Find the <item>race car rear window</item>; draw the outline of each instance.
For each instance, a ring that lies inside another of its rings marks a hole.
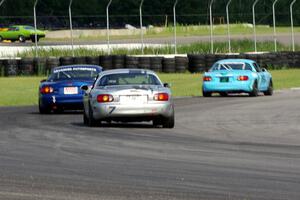
[[[52,74],[50,75],[49,80],[54,81],[63,80],[82,79],[93,79],[97,77],[98,73],[98,71],[94,68],[81,67],[77,67],[75,68],[63,68],[54,70]]]
[[[248,70],[252,71],[252,68],[250,64],[246,63],[221,63],[223,64],[219,63],[217,63],[212,67],[211,71],[224,70]]]
[[[160,81],[157,78],[157,77],[151,74],[135,73],[121,73],[119,74],[111,74],[103,76],[100,80],[98,86],[107,86],[126,85],[161,85]]]

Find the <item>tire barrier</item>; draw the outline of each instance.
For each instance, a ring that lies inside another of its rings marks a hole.
[[[162,62],[164,58],[162,57],[151,57],[150,60],[150,69],[156,72],[162,72],[163,65]]]
[[[7,76],[17,76],[18,74],[18,67],[19,63],[18,60],[10,59],[6,59],[8,60],[4,60],[3,63],[5,69],[4,70],[4,75]]]
[[[35,74],[34,63],[34,59],[32,58],[23,58],[20,60],[19,69],[19,75],[33,75]]]
[[[46,68],[47,70],[47,59],[43,57],[39,58],[34,58],[33,65],[34,63],[34,70],[35,74],[41,76],[47,74],[48,74]]]
[[[150,57],[139,57],[139,64],[138,68],[143,69],[150,69],[151,67],[151,62]]]
[[[139,59],[138,57],[130,56],[126,56],[125,59],[125,68],[138,68],[139,64]]]
[[[187,57],[175,57],[175,67],[176,73],[182,73],[186,72],[186,71],[188,67],[188,62],[189,62]]]
[[[73,57],[62,57],[58,60],[60,61],[60,66],[70,65],[74,64]]]
[[[103,67],[103,70],[107,70],[112,69],[112,64],[113,64],[112,60],[112,56],[108,55],[106,56],[100,56],[100,62],[99,62],[101,67]]]
[[[112,56],[112,69],[126,68],[125,67],[125,55],[116,55]]]
[[[54,67],[58,67],[60,65],[60,61],[59,58],[54,57],[50,57],[46,59],[46,73],[49,74],[52,70]]]
[[[175,58],[164,58],[163,61],[162,72],[167,73],[174,73],[176,72],[175,63]]]
[[[269,69],[296,68],[300,68],[300,52],[280,52],[276,53],[250,54],[251,53],[236,54],[190,54],[186,57],[165,58],[157,56],[151,57],[142,57],[118,55],[109,55],[89,57],[64,57],[58,58],[54,57],[44,58],[24,58],[20,60],[18,59],[6,59],[0,60],[0,76],[34,75],[48,75],[54,67],[63,65],[82,64],[90,64],[102,66],[104,70],[120,68],[133,68],[150,69],[157,72],[172,73],[183,73],[187,70],[193,73],[199,73],[207,70],[217,61],[223,59],[232,59],[236,58],[243,59],[251,59],[256,61],[261,67]]]
[[[99,64],[100,58],[97,56],[93,56],[95,57],[86,57],[86,63],[92,65],[99,65],[100,63]]]
[[[74,57],[73,60],[73,64],[87,64],[86,57]]]

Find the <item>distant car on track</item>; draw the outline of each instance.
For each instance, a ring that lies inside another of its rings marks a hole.
[[[203,86],[202,91],[204,97],[208,97],[212,96],[212,93],[218,93],[222,96],[226,96],[230,93],[247,93],[251,96],[258,96],[258,92],[262,92],[266,95],[273,95],[273,84],[272,75],[265,69],[260,67],[256,62],[252,60],[242,59],[224,59],[226,60],[221,60],[215,63],[209,71],[204,74],[203,79]]]
[[[152,121],[154,126],[161,126],[165,128],[173,128],[175,124],[174,113],[174,106],[172,96],[168,84],[162,84],[158,76],[153,71],[138,69],[120,69],[116,70],[111,70],[102,72],[92,87],[84,86],[81,88],[87,91],[84,97],[84,115],[83,113],[84,124],[91,126],[100,126],[102,122],[106,121],[107,122],[115,121],[120,122],[135,122]]]
[[[2,31],[0,31],[0,42],[2,42],[4,40],[10,40],[13,42],[18,41],[22,43],[26,42],[26,40],[30,40],[33,42],[35,42],[35,28],[31,26],[19,25],[15,26],[11,26],[6,29],[5,29]],[[45,37],[45,32],[41,31],[42,30],[37,30],[37,41],[39,41],[39,39]]]
[[[67,66],[63,66],[54,68],[51,75],[49,76],[47,80],[42,80],[39,89],[39,110],[41,114],[46,114],[52,111],[61,112],[66,109],[70,109],[75,110],[83,108],[83,97],[84,91],[81,90],[81,86],[86,85],[91,86],[98,75],[102,71],[102,67],[98,66],[90,65],[71,65]]]

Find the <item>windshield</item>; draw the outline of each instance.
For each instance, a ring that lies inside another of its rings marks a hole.
[[[99,72],[98,72],[96,68],[80,67],[69,67],[71,68],[67,68],[55,69],[48,79],[51,81],[66,80],[79,79],[91,79],[91,80],[96,78]]]
[[[210,71],[227,70],[248,70],[252,71],[252,68],[250,64],[246,63],[216,63],[211,69]]]
[[[120,86],[127,85],[161,85],[161,83],[157,78],[157,77],[151,74],[143,73],[120,73],[118,74],[111,74],[103,76],[100,80],[98,86],[111,86],[122,85]]]
[[[25,26],[24,29],[29,30],[35,30],[35,28],[31,26]]]

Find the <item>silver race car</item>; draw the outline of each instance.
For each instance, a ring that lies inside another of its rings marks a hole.
[[[155,73],[149,70],[135,69],[119,69],[115,70],[110,70],[100,73],[92,86],[83,86],[80,88],[86,91],[83,98],[84,106],[84,112],[83,114],[84,124],[91,126],[101,126],[102,122],[106,122],[110,123],[111,121],[120,122],[135,122],[152,121],[155,127],[161,126],[164,128],[174,128],[175,123],[174,116],[174,106],[170,89],[168,84],[163,84]]]

